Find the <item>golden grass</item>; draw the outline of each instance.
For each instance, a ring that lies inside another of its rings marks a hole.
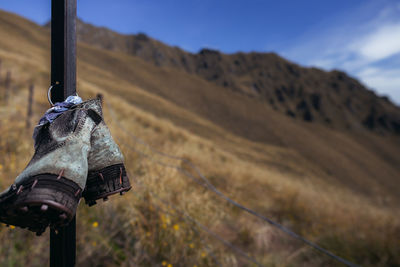
[[[190,266],[216,266],[216,260],[223,266],[253,266],[191,223],[179,211],[185,212],[267,266],[337,266],[336,262],[283,234],[273,227],[228,204],[175,169],[161,164],[173,165],[195,174],[190,168],[181,161],[163,157],[137,142],[120,127],[141,138],[161,151],[187,159],[195,163],[218,189],[239,202],[281,223],[339,255],[364,266],[400,266],[400,224],[395,197],[369,177],[361,176],[366,172],[377,172],[380,167],[387,177],[392,177],[396,171],[371,150],[351,140],[355,138],[365,138],[383,149],[382,153],[391,155],[395,149],[378,137],[349,136],[317,126],[307,126],[280,121],[271,117],[273,136],[282,135],[283,144],[272,142],[262,143],[243,138],[210,121],[198,113],[130,80],[127,74],[120,74],[103,66],[81,57],[79,72],[78,89],[81,96],[89,98],[100,92],[105,96],[105,119],[124,153],[134,189],[123,197],[115,197],[90,209],[81,203],[78,212],[78,266]],[[32,129],[25,130],[26,99],[28,86],[33,80],[36,86],[33,122],[36,122],[48,106],[46,96],[49,73],[47,46],[37,51],[28,46],[16,47],[2,45],[7,41],[1,41],[0,57],[3,61],[3,70],[12,70],[14,91],[8,103],[0,102],[0,187],[4,190],[26,165],[33,153],[31,135]],[[0,227],[0,266],[40,266],[48,264],[48,233],[38,238],[25,230]],[[329,160],[337,160],[336,166],[343,164],[346,170],[354,170],[354,180],[348,182],[335,175],[328,175],[322,165],[329,166]],[[116,61],[115,67],[125,64],[145,64],[135,59],[127,59],[107,51],[109,58]],[[370,196],[351,183],[365,183],[367,187],[380,188]],[[314,161],[306,157],[319,147],[321,159]],[[84,46],[88,57],[99,55],[100,51]],[[29,39],[14,38],[16,43],[30,43]],[[317,143],[315,147],[307,148],[310,137]],[[45,30],[26,24],[43,34]],[[352,159],[357,154],[363,155],[365,159]],[[157,80],[154,86],[162,86],[162,80]],[[185,83],[198,80],[186,77]],[[144,158],[134,149],[149,155]],[[30,51],[34,51],[34,57],[29,57]]]
[[[121,198],[114,198],[109,202],[91,208],[81,205],[78,212],[78,266],[143,266],[169,264],[173,266],[215,266],[214,256],[223,266],[249,265],[246,261],[234,254],[220,243],[185,220],[176,209],[185,211],[198,221],[256,258],[265,265],[277,266],[318,265],[336,265],[326,257],[283,235],[270,226],[227,204],[173,168],[162,166],[158,162],[174,165],[189,170],[182,162],[157,155],[146,146],[136,143],[130,135],[121,129],[121,125],[127,130],[161,150],[193,161],[216,186],[229,196],[265,215],[269,216],[342,256],[361,264],[375,266],[395,265],[399,263],[399,229],[398,210],[373,206],[366,198],[352,194],[350,190],[310,177],[297,177],[295,172],[291,175],[278,169],[247,160],[207,139],[194,135],[188,131],[133,106],[123,99],[104,92],[105,96],[105,117],[115,138],[120,144],[126,158],[126,164],[134,183],[134,190]],[[1,134],[0,145],[2,154],[0,175],[2,188],[8,186],[29,160],[32,153],[31,131],[24,128],[25,101],[27,97],[27,85],[20,84],[9,102],[1,107]],[[0,261],[5,265],[39,266],[48,262],[48,235],[38,238],[23,230],[6,228],[2,225],[0,235],[3,244]],[[98,88],[87,83],[82,89],[82,95],[94,95]],[[46,107],[45,101],[37,101],[35,107],[35,121]],[[280,149],[271,147],[271,158],[280,154]],[[30,80],[15,73],[15,78],[24,82]],[[140,156],[132,148],[147,154],[150,158]],[[237,138],[225,132],[226,138]]]

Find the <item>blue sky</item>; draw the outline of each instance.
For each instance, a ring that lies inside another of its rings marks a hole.
[[[204,47],[221,50],[226,53],[241,51],[275,52],[288,59],[305,66],[316,66],[326,70],[340,69],[361,80],[365,85],[383,95],[389,95],[396,103],[400,105],[400,1],[388,0],[345,0],[327,1],[305,0],[301,1],[289,0],[274,1],[264,0],[249,0],[245,1],[231,0],[144,0],[78,0],[78,16],[85,21],[96,25],[108,27],[122,33],[132,33],[143,32],[170,45],[175,45],[192,52],[196,52]],[[42,25],[50,19],[50,0],[0,0],[0,8],[17,13]]]

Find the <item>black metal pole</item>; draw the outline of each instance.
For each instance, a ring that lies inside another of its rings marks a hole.
[[[68,96],[76,94],[76,16],[77,0],[52,0],[51,38],[51,84],[53,88],[51,92],[51,99],[53,103],[65,100]],[[75,266],[76,252],[76,217],[74,217],[70,224],[57,232],[52,229],[50,233],[50,267],[68,267]]]
[[[52,90],[52,101],[53,103],[62,101],[69,96],[76,94],[76,14],[77,0],[52,0],[52,10],[51,33],[51,84],[54,86]]]

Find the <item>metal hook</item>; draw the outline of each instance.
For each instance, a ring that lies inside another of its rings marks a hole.
[[[51,91],[53,87],[53,85],[51,85],[48,90],[47,97],[48,95],[48,100],[49,102],[52,107],[54,106],[54,104],[51,100]]]

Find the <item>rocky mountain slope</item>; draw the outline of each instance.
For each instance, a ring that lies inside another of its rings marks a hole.
[[[78,40],[106,50],[123,52],[140,58],[157,66],[174,68],[195,75],[226,89],[238,92],[247,97],[263,101],[274,109],[290,117],[310,122],[316,121],[323,124],[337,128],[356,128],[361,126],[379,133],[388,132],[400,135],[400,109],[396,107],[386,97],[378,97],[359,82],[340,71],[327,72],[314,68],[305,68],[284,59],[273,53],[246,53],[224,54],[218,51],[203,49],[195,55],[176,47],[171,47],[149,37],[142,33],[135,35],[122,35],[105,28],[101,28],[79,21],[78,26]]]
[[[128,37],[93,27],[80,37],[99,41],[78,43],[77,92],[85,99],[103,93],[105,120],[124,154],[127,168],[135,183],[134,190],[123,197],[88,209],[81,203],[78,215],[78,266],[158,266],[168,264],[175,266],[249,266],[248,262],[203,231],[184,221],[171,207],[183,210],[207,227],[267,266],[337,266],[336,262],[282,234],[271,226],[241,212],[195,182],[179,170],[195,171],[182,161],[159,155],[137,140],[137,136],[161,151],[190,160],[222,192],[252,209],[294,230],[338,255],[363,266],[398,266],[400,262],[400,248],[398,244],[400,233],[399,205],[400,201],[400,138],[391,122],[398,120],[398,108],[386,100],[376,96],[354,80],[339,72],[328,73],[318,70],[299,67],[273,54],[246,54],[226,55],[207,50],[195,55],[170,47],[143,35]],[[50,30],[13,14],[0,11],[0,79],[10,70],[12,74],[12,88],[8,102],[0,95],[0,186],[4,189],[28,163],[32,153],[32,130],[24,127],[29,84],[35,84],[34,107],[35,122],[48,107],[46,94],[50,78]],[[43,266],[48,258],[48,236],[36,238],[19,229],[9,229],[0,225],[0,265]],[[153,56],[132,55],[127,49],[126,39],[138,37],[144,54],[162,50],[164,58],[175,58],[180,53],[191,60],[188,69],[178,64],[155,62]],[[206,61],[210,76],[216,70],[231,78],[238,88],[211,79],[196,68],[199,58]],[[272,87],[265,87],[265,96],[250,88],[261,70]],[[276,93],[274,86],[291,82],[297,87],[304,79],[302,94],[286,89]],[[240,59],[242,71],[229,72],[236,58]],[[346,95],[353,100],[349,105],[353,110],[346,108]],[[216,264],[204,243],[221,264]],[[5,90],[0,80],[0,93]],[[270,102],[267,93],[275,100]],[[385,114],[386,120],[378,119]],[[152,197],[154,192],[161,198]]]

